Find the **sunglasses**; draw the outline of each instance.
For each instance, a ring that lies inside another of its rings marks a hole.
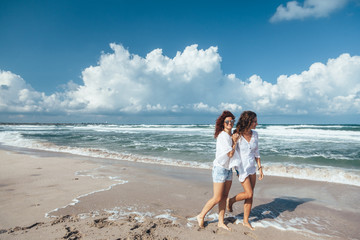
[[[235,120],[229,120],[231,121],[228,120],[223,121],[227,124],[232,123],[230,124],[234,124]]]

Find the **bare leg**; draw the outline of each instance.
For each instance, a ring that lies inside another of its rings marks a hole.
[[[251,211],[253,200],[253,196],[250,197],[252,198],[245,199],[244,206],[244,214],[243,225],[246,226],[252,230],[254,230],[254,229],[249,222],[249,216]],[[254,175],[250,175],[248,178],[250,181],[252,190],[253,192],[256,182],[256,174],[252,174]]]
[[[227,198],[226,201],[226,210],[229,212],[233,212],[232,206],[233,202],[231,205],[231,207],[229,203],[230,199],[231,198]]]
[[[206,203],[201,212],[197,217],[197,220],[200,228],[204,228],[204,219],[207,213],[217,204],[221,201],[222,197],[225,187],[225,183],[218,183],[214,182],[213,185],[213,197]]]
[[[231,230],[226,224],[225,226],[224,219],[225,211],[227,198],[232,184],[232,181],[227,181],[226,180],[225,185],[221,200],[219,203],[219,216],[218,227],[220,227],[230,231]]]
[[[251,198],[252,198],[253,192],[253,190],[250,179],[250,176],[249,176],[240,184],[242,184],[244,191],[231,198],[230,197],[227,201],[227,207],[230,213],[231,211],[232,213],[232,205],[236,202]]]

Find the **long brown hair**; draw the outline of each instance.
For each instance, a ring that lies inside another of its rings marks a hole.
[[[230,111],[225,110],[217,119],[216,121],[215,130],[214,138],[217,138],[220,133],[220,132],[224,130],[224,122],[227,117],[231,117],[234,121],[235,117]]]
[[[255,112],[249,111],[243,111],[236,125],[236,129],[233,131],[241,135],[245,132],[245,130],[249,129],[254,120],[257,116]]]

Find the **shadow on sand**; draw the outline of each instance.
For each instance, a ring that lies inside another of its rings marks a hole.
[[[293,211],[300,205],[307,202],[313,201],[315,199],[307,198],[285,197],[281,197],[279,198],[275,198],[272,202],[265,204],[260,205],[253,208],[252,208],[249,219],[250,217],[251,222],[255,222],[260,221],[266,219],[273,219],[277,218],[280,214],[286,211],[291,212]],[[242,213],[232,217],[228,218],[227,220],[233,223],[237,220],[242,219],[243,219],[243,213]]]

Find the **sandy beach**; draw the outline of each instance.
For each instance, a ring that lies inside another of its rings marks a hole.
[[[278,177],[265,176],[264,180],[258,181],[255,189],[253,209],[250,219],[256,231],[252,231],[241,224],[243,209],[242,203],[235,203],[233,213],[226,213],[226,221],[232,231],[217,228],[217,207],[208,215],[205,229],[199,229],[195,217],[212,194],[211,170],[170,166],[76,156],[68,154],[55,154],[43,152],[23,153],[0,149],[0,239],[359,239],[360,208],[357,203],[360,198],[360,188],[355,186]],[[240,183],[235,178],[230,193],[231,197],[242,190]]]

